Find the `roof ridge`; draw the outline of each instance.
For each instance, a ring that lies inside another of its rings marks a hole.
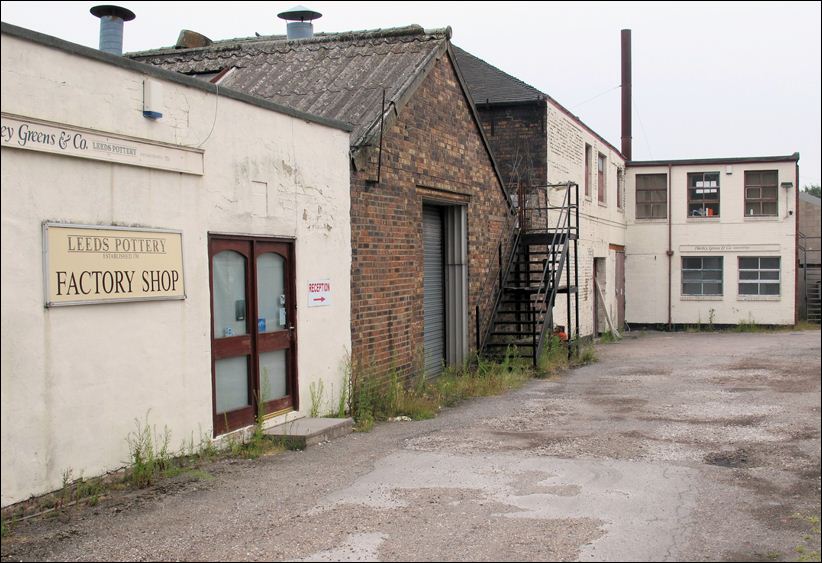
[[[425,29],[416,23],[401,27],[389,28],[378,28],[367,30],[353,30],[338,32],[318,32],[311,38],[288,40],[286,35],[273,35],[214,40],[209,46],[189,48],[178,48],[171,46],[151,50],[132,52],[125,54],[130,57],[138,57],[162,54],[216,50],[228,50],[248,45],[249,46],[260,43],[271,43],[275,42],[284,44],[305,45],[344,41],[370,40],[383,38],[412,37],[428,37],[449,39],[451,35],[451,27],[430,29]]]

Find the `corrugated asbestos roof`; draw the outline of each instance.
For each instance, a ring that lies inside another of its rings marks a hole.
[[[540,91],[524,82],[504,72],[456,46],[452,46],[457,60],[464,77],[469,86],[473,100],[477,104],[492,103],[513,103],[546,99],[546,95]]]
[[[184,74],[207,73],[234,67],[219,83],[220,87],[227,87],[276,102],[301,111],[352,124],[351,145],[356,146],[362,143],[381,113],[382,93],[385,87],[386,105],[398,99],[450,36],[450,29],[429,30],[413,25],[408,27],[332,34],[318,34],[307,40],[287,41],[283,35],[218,41],[207,47],[184,49],[169,48],[128,54],[130,58]]]

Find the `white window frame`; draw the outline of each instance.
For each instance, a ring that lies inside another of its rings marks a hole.
[[[761,297],[781,297],[781,256],[739,256],[737,262],[737,287],[738,295],[746,297],[758,296]],[[762,259],[773,260],[777,260],[777,268],[762,268]],[[757,268],[742,268],[742,260],[757,260]],[[756,286],[756,293],[743,293],[742,289],[742,285],[747,285]],[[762,286],[777,286],[777,293],[762,293]],[[743,272],[750,275],[756,271],[756,279],[750,278],[742,280]],[[776,272],[776,279],[762,279],[762,274],[767,273],[766,277]]]
[[[681,264],[681,295],[689,297],[715,297],[724,295],[724,257],[720,256],[683,256]],[[705,293],[704,284],[717,284],[721,287],[719,293]],[[685,268],[685,260],[694,260],[697,259],[701,260],[701,268]],[[718,259],[720,268],[705,268],[705,259]],[[703,272],[699,280],[692,279],[686,280],[686,272]],[[690,292],[686,293],[686,285],[699,284],[701,291],[697,293]],[[714,272],[719,271],[720,275],[718,279],[704,277],[704,272]]]

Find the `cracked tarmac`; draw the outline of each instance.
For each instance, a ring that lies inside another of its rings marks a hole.
[[[597,346],[598,363],[567,372],[556,380],[537,380],[504,396],[475,400],[447,410],[433,421],[380,424],[370,434],[356,434],[301,452],[288,452],[254,461],[222,460],[204,468],[215,477],[209,481],[184,480],[91,507],[67,512],[66,517],[19,523],[2,543],[2,560],[278,560],[375,561],[382,560],[567,561],[790,560],[809,529],[795,514],[820,515],[820,340],[818,331],[765,333],[637,334],[615,344]],[[817,533],[808,548],[819,550]]]

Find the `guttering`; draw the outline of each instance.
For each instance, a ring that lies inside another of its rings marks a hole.
[[[799,208],[799,166],[797,161],[795,167],[795,196],[794,211],[795,229],[794,242],[795,254],[794,265],[795,269],[794,280],[795,301],[794,312],[794,326],[798,320],[798,313],[800,301],[799,296],[799,271],[798,267],[799,263],[799,228],[798,228],[800,209]],[[786,200],[786,207],[788,202]]]
[[[692,159],[668,160],[638,161],[630,161],[626,162],[626,166],[635,167],[647,167],[672,165],[676,166],[687,165],[704,165],[727,164],[764,163],[789,162],[798,162],[800,156],[798,151],[790,155],[772,156],[740,157],[716,158]]]
[[[668,258],[668,298],[667,311],[668,313],[667,326],[668,331],[672,330],[672,259],[673,255],[672,244],[672,219],[671,215],[672,209],[672,177],[672,165],[668,164],[668,210],[667,215],[668,237],[668,246],[666,254]]]

